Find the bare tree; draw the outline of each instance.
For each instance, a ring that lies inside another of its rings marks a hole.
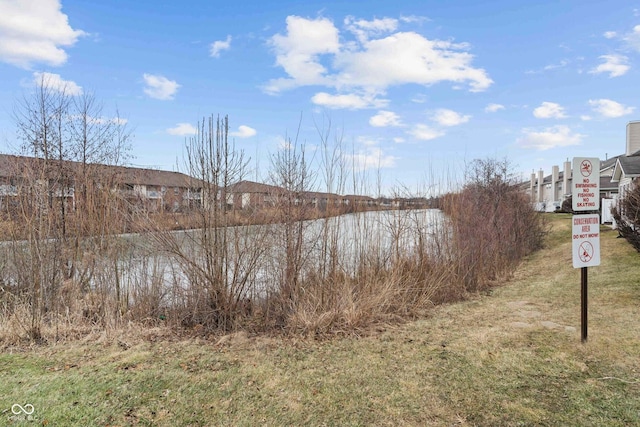
[[[40,338],[40,319],[43,311],[51,310],[55,294],[60,285],[62,277],[59,267],[61,263],[60,257],[62,241],[66,236],[65,220],[66,212],[64,201],[65,185],[65,175],[63,166],[59,160],[65,156],[66,129],[65,120],[69,102],[64,88],[56,88],[44,73],[37,83],[32,97],[24,96],[14,110],[14,118],[17,124],[18,136],[21,141],[20,154],[33,156],[34,161],[21,165],[15,164],[16,173],[22,175],[19,183],[21,200],[19,213],[21,222],[26,225],[28,243],[26,251],[16,249],[13,254],[22,256],[22,260],[28,262],[28,268],[22,269],[22,276],[29,289],[28,295],[31,308],[31,323],[28,333],[33,338]],[[44,243],[47,238],[54,238],[48,243]],[[59,209],[53,205],[58,204]]]
[[[333,129],[331,119],[323,115],[323,121],[321,125],[315,124],[320,140],[320,167],[326,193],[340,195],[344,193],[347,179],[347,167],[343,151],[343,136],[342,131],[333,133],[333,144],[331,141]],[[325,217],[322,222],[321,246],[318,266],[322,280],[334,284],[338,280],[341,251],[340,244],[341,222],[340,215],[346,211],[340,198],[329,203]],[[321,304],[334,303],[326,300],[336,294],[329,292],[327,296],[323,291],[321,298]]]
[[[287,145],[271,156],[270,182],[282,190],[277,199],[277,221],[282,230],[281,235],[283,254],[279,291],[282,314],[286,316],[295,306],[297,297],[299,296],[303,269],[309,250],[305,245],[305,230],[307,226],[304,221],[309,218],[313,208],[307,195],[314,187],[315,174],[310,168],[306,156],[304,145],[299,145],[296,141],[287,140]]]
[[[20,279],[30,287],[28,294],[32,317],[29,335],[38,338],[41,317],[48,313],[55,315],[60,305],[59,293],[64,282],[72,281],[87,290],[90,274],[86,263],[81,269],[84,273],[78,278],[78,268],[86,254],[94,251],[92,238],[99,229],[112,234],[112,229],[105,228],[106,211],[114,210],[116,193],[111,191],[116,181],[105,173],[106,169],[97,163],[108,163],[126,158],[129,135],[119,119],[105,119],[93,95],[73,96],[65,86],[59,87],[44,73],[36,83],[34,92],[18,101],[13,114],[20,143],[18,150],[22,157],[16,157],[15,176],[18,181],[19,208],[15,213],[14,222],[23,225],[14,238],[26,237],[27,244],[14,244],[14,265],[23,265],[27,261],[30,267],[18,271]],[[120,215],[112,215],[110,223],[115,223],[115,217],[122,219]],[[90,167],[95,169],[93,176],[87,173]]]
[[[180,235],[164,232],[157,233],[162,247],[177,260],[189,283],[186,288],[179,320],[181,325],[188,326],[199,324],[209,329],[232,330],[249,309],[251,293],[260,259],[266,248],[262,241],[267,235],[263,228],[233,227],[232,195],[226,192],[232,183],[239,182],[245,176],[248,162],[245,158],[243,151],[238,151],[228,137],[228,117],[221,118],[212,116],[198,124],[196,135],[188,140],[186,146],[187,157],[186,164],[187,174],[193,178],[192,186],[201,190],[201,206],[198,212],[198,230]]]

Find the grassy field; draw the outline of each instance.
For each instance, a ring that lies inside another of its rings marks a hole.
[[[640,425],[640,256],[615,232],[602,227],[602,266],[589,268],[589,342],[580,342],[580,271],[571,267],[570,215],[553,215],[546,248],[527,259],[508,282],[499,284],[490,294],[473,296],[465,302],[433,308],[427,318],[399,326],[378,325],[361,337],[342,337],[321,341],[246,336],[242,333],[208,341],[179,338],[164,330],[132,330],[92,335],[81,341],[31,348],[5,348],[0,355],[0,425],[99,426],[151,425],[210,426],[221,425],[310,426],[391,425],[478,426],[621,426]],[[16,407],[11,405],[33,405],[33,413],[27,416]]]

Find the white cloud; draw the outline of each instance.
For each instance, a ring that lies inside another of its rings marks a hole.
[[[531,129],[523,129],[524,136],[516,141],[522,148],[531,148],[542,151],[558,147],[562,147],[576,145],[580,144],[584,135],[576,133],[572,133],[568,126],[559,125],[540,131],[535,131]]]
[[[109,123],[114,124],[119,126],[123,126],[127,124],[128,123],[128,119],[117,117],[112,118],[96,117],[91,117],[87,116],[87,122],[91,123],[100,124],[105,124]],[[84,120],[84,117],[79,116],[75,116],[78,117],[82,120]]]
[[[391,18],[375,19],[371,21],[361,20],[357,20],[351,16],[347,16],[344,21],[346,28],[356,36],[361,43],[366,42],[370,37],[391,32],[396,30],[398,25],[398,20]]]
[[[441,130],[433,128],[423,124],[416,124],[411,130],[407,132],[410,135],[419,140],[427,141],[428,140],[433,140],[446,134]]]
[[[210,56],[213,57],[217,58],[220,56],[220,52],[224,50],[229,50],[231,45],[232,37],[229,35],[227,35],[226,40],[222,41],[217,41],[213,42],[210,46]]]
[[[378,99],[369,95],[348,94],[334,95],[324,92],[319,92],[313,96],[311,100],[314,104],[333,109],[353,109],[351,110],[370,108],[382,108],[389,104],[387,99]]]
[[[308,19],[296,16],[288,16],[286,34],[276,34],[269,40],[276,57],[276,64],[282,68],[287,76],[269,81],[263,89],[272,94],[302,86],[319,85],[335,89],[341,93],[356,93],[360,96],[374,97],[385,94],[388,87],[406,84],[418,84],[427,86],[442,82],[449,82],[456,85],[466,84],[472,92],[484,91],[493,83],[484,69],[471,66],[474,57],[467,52],[469,45],[448,40],[430,40],[415,32],[396,32],[385,35],[397,30],[398,21],[392,18],[376,19],[368,21],[348,17],[345,21],[348,31],[356,34],[356,40],[350,40],[336,28],[332,21],[326,18]]]
[[[114,117],[110,118],[100,117],[87,116],[79,114],[69,115],[69,117],[71,120],[80,122],[85,121],[92,124],[114,124],[118,126],[123,126],[128,123],[128,119],[123,118],[119,117]]]
[[[442,126],[450,127],[459,125],[465,123],[469,121],[471,117],[470,115],[462,115],[452,110],[446,109],[438,109],[432,114],[431,119],[435,122]]]
[[[490,113],[494,113],[500,110],[504,110],[505,109],[504,105],[494,103],[490,103],[485,107],[484,111]]]
[[[369,123],[372,126],[377,127],[400,126],[402,125],[400,118],[396,113],[389,111],[381,110],[377,112],[379,113],[370,118]]]
[[[364,146],[377,146],[381,143],[379,138],[375,138],[368,136],[359,136],[356,138],[358,143]]]
[[[599,99],[597,100],[589,100],[589,105],[591,105],[593,110],[603,116],[609,118],[615,118],[630,114],[636,109],[633,107],[628,107],[621,104],[612,100],[606,99]]]
[[[374,169],[391,168],[395,166],[397,158],[393,156],[385,154],[379,147],[368,147],[354,154],[344,154],[343,156],[348,165],[351,165],[354,170],[360,171],[368,169]]]
[[[288,139],[282,136],[277,136],[276,139],[276,143],[278,150],[292,150],[294,147],[290,139]]]
[[[568,117],[565,113],[564,107],[556,103],[550,102],[543,102],[540,106],[534,109],[533,114],[536,118],[553,118],[558,119]]]
[[[152,98],[162,100],[171,100],[174,98],[175,94],[180,86],[176,81],[170,80],[163,76],[159,75],[145,74],[143,76],[146,86],[143,92]]]
[[[411,102],[422,104],[426,102],[427,102],[427,96],[424,94],[416,94],[411,100]]]
[[[274,79],[264,89],[269,93],[276,93],[294,87],[329,83],[325,75],[327,70],[319,61],[318,56],[322,54],[338,53],[340,46],[338,31],[330,20],[323,18],[311,20],[295,16],[286,17],[287,35],[275,34],[269,42],[276,54],[276,64],[282,67],[290,77],[289,79]]]
[[[405,139],[401,137],[394,137],[393,140],[395,143],[404,143],[405,141]]]
[[[635,50],[640,51],[640,25],[636,25],[631,32],[624,34],[621,38],[626,44]]]
[[[628,64],[628,57],[623,55],[614,54],[610,55],[603,55],[599,57],[604,62],[591,70],[589,72],[593,74],[605,73],[609,73],[610,78],[614,77],[618,77],[623,75],[631,68]]]
[[[604,33],[603,32],[603,36],[608,39],[612,39],[616,37],[617,37],[617,33],[614,31],[608,31]]]
[[[258,132],[254,129],[248,126],[244,125],[240,125],[238,129],[238,131],[230,132],[230,135],[233,136],[240,138],[248,138],[256,135]]]
[[[194,135],[197,133],[197,129],[193,125],[189,123],[178,123],[175,127],[166,129],[166,132],[171,135],[181,136],[185,136]]]
[[[580,119],[584,121],[588,121],[592,120],[592,117],[588,115],[582,115],[581,114]]]
[[[67,62],[67,54],[64,48],[73,46],[80,37],[87,34],[82,31],[71,28],[68,22],[68,17],[61,10],[61,3],[57,0],[20,0],[18,1],[4,1],[0,2],[2,13],[0,13],[0,60],[24,68],[30,68],[33,63],[43,63],[53,66],[59,66]]]
[[[430,21],[431,20],[427,17],[423,16],[410,15],[408,16],[402,16],[400,17],[400,21],[407,23],[422,23],[426,21]]]
[[[560,62],[556,64],[551,64],[547,65],[542,69],[546,71],[557,69],[566,67],[569,63],[569,61],[567,60],[561,60]]]
[[[81,95],[83,92],[82,88],[72,81],[62,79],[60,75],[46,72],[33,72],[33,81],[35,85],[56,91],[71,96]]]
[[[456,44],[450,41],[430,40],[414,32],[398,32],[384,38],[369,41],[359,50],[344,51],[336,59],[336,65],[340,72],[335,76],[340,84],[382,91],[390,86],[414,83],[427,86],[447,81],[457,84],[468,83],[472,92],[484,91],[493,83],[484,70],[470,66],[473,56],[464,50],[468,47],[464,44]]]
[[[570,61],[564,59],[557,63],[549,64],[545,66],[541,69],[535,70],[529,70],[525,71],[525,74],[539,74],[544,72],[558,69],[566,67],[570,62]]]

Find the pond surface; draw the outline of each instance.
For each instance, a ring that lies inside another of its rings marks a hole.
[[[96,240],[86,239],[87,249],[75,267],[76,280],[83,280],[92,288],[133,298],[150,297],[162,299],[163,304],[171,304],[193,291],[195,283],[206,286],[214,276],[236,295],[251,297],[262,296],[280,285],[291,268],[295,268],[299,277],[325,277],[331,272],[353,277],[359,269],[371,267],[385,268],[417,251],[432,251],[431,245],[446,236],[446,220],[439,210],[417,210],[364,212],[290,224],[274,224],[231,227],[209,231],[195,230],[162,233],[132,234],[109,238],[108,250],[95,252]],[[20,275],[25,266],[33,265],[33,251],[26,242],[7,242],[1,246],[6,253],[3,261],[5,284],[29,280],[27,275]],[[42,263],[39,274],[47,274],[51,251],[57,250],[54,240],[40,244]]]
[[[121,260],[121,282],[133,288],[161,283],[163,288],[174,288],[188,289],[194,277],[202,277],[211,269],[214,262],[220,262],[229,286],[242,287],[242,292],[254,295],[268,291],[271,286],[280,282],[287,267],[287,254],[294,257],[301,274],[323,274],[332,269],[351,276],[359,267],[372,263],[384,267],[418,249],[429,250],[430,243],[442,238],[445,227],[445,218],[439,210],[419,210],[366,212],[308,221],[293,225],[275,224],[230,227],[218,234],[219,241],[217,250],[207,250],[203,230],[194,230],[165,233],[161,235],[130,235],[125,237],[133,246]],[[214,239],[209,235],[209,246]]]

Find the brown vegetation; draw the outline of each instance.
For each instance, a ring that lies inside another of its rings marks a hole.
[[[461,192],[446,197],[442,208],[452,219],[452,243],[456,259],[456,282],[467,291],[476,291],[504,275],[510,273],[523,257],[541,248],[545,232],[544,218],[533,210],[525,193],[518,191],[509,173],[508,162],[491,159],[473,161],[468,171],[467,183]]]
[[[228,139],[228,119],[212,118],[200,124],[198,134],[187,142],[186,173],[198,181],[203,193],[203,203],[191,214],[162,215],[131,211],[101,178],[87,173],[80,184],[82,209],[69,210],[63,198],[55,197],[64,187],[64,170],[50,180],[46,170],[36,168],[20,190],[20,204],[7,222],[25,224],[26,240],[20,242],[17,235],[3,247],[6,262],[0,266],[3,279],[0,301],[0,318],[13,327],[3,330],[2,340],[54,340],[86,328],[113,329],[128,321],[145,326],[164,324],[176,330],[208,335],[236,330],[314,335],[357,332],[379,322],[392,322],[420,315],[437,303],[458,300],[483,289],[499,278],[509,274],[523,257],[541,246],[545,225],[508,176],[508,164],[493,160],[472,162],[465,187],[440,199],[446,217],[431,209],[343,214],[338,207],[328,206],[321,215],[303,195],[323,187],[329,193],[344,193],[350,177],[352,193],[366,193],[358,174],[348,175],[339,139],[329,145],[327,132],[321,132],[321,159],[307,158],[304,148],[295,141],[271,158],[270,183],[283,190],[271,195],[271,208],[259,211],[234,211],[220,190],[243,179],[248,162]],[[46,168],[58,165],[40,152],[46,141],[25,136]],[[116,236],[124,222],[145,233],[138,236]],[[61,153],[66,152],[59,133],[52,133]],[[174,227],[198,229],[181,233],[168,231]],[[235,226],[240,223],[265,225]]]
[[[632,190],[627,192],[621,200],[619,206],[613,210],[613,215],[618,229],[621,235],[625,237],[640,253],[640,186],[636,185]]]

